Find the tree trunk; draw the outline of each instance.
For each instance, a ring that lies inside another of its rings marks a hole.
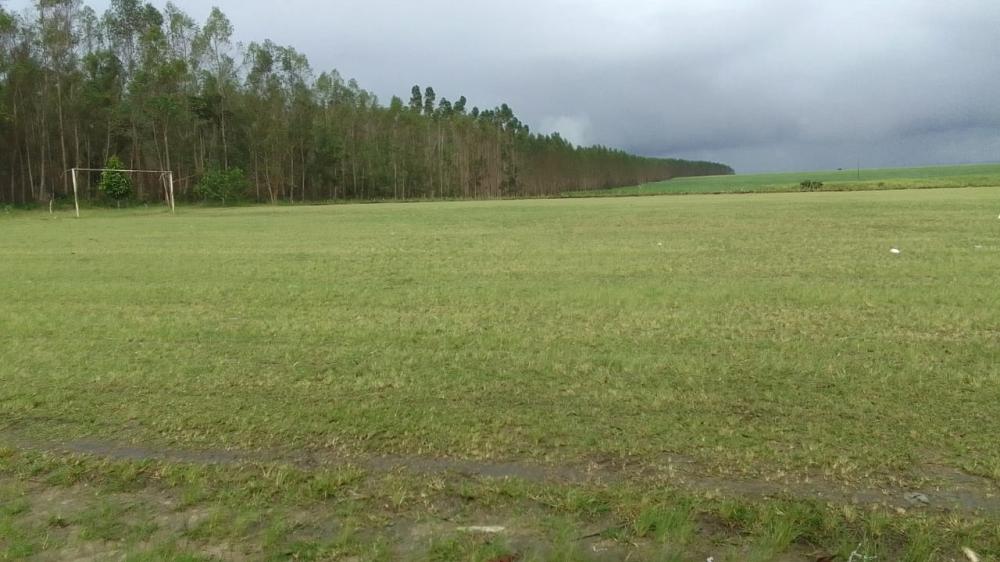
[[[304,201],[306,200],[306,182],[307,184],[306,173],[307,175],[306,165],[305,148],[304,143],[300,143],[301,175],[301,200]]]
[[[258,154],[256,150],[252,149],[251,151],[253,156],[254,168],[255,199],[259,204],[260,200],[260,188],[259,165],[259,161]]]
[[[170,157],[169,144],[168,124],[165,120],[163,127],[163,137],[165,161],[166,166],[164,170],[172,171],[172,166]],[[168,204],[170,203],[170,198],[169,189],[165,189],[165,194]]]
[[[104,152],[102,161],[101,162],[101,168],[107,162],[110,157],[112,136],[112,119],[110,113],[106,121],[106,139]]]

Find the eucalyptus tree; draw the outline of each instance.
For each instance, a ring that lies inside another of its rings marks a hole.
[[[187,130],[187,88],[190,84],[188,63],[183,52],[179,53],[171,45],[160,18],[160,25],[154,25],[155,19],[150,19],[150,25],[141,40],[141,66],[134,78],[131,90],[137,108],[145,118],[142,124],[144,131],[143,140],[150,140],[156,169],[174,169],[171,153],[171,130]]]
[[[11,97],[10,77],[13,60],[13,44],[16,27],[14,18],[0,4],[0,182],[7,184],[9,190],[3,190],[0,184],[0,191],[6,193],[9,201],[13,202],[17,199],[18,191],[14,172],[15,164],[15,155],[19,152],[17,139],[15,131],[15,119]]]
[[[84,124],[84,159],[81,163],[94,168],[107,161],[115,148],[113,142],[127,120],[122,114],[125,69],[113,51],[105,48],[95,50],[85,55],[81,63],[83,74],[81,89],[81,111],[86,117]]]
[[[111,47],[122,64],[124,70],[126,82],[130,82],[139,64],[139,42],[148,24],[144,5],[138,0],[111,0],[109,9],[104,14],[104,25]]]
[[[346,149],[343,128],[344,123],[340,116],[342,109],[342,93],[345,87],[344,80],[336,70],[322,73],[317,77],[313,87],[314,97],[318,113],[314,129],[312,178],[315,184],[322,187],[317,192],[317,196],[335,199],[343,195],[342,190],[344,175],[343,168],[344,154]]]
[[[423,97],[424,103],[424,107],[423,111],[425,116],[430,116],[434,114],[435,108],[436,94],[433,88],[428,86],[425,90]]]
[[[293,188],[297,183],[300,191],[299,199],[305,200],[308,180],[308,164],[311,159],[316,108],[312,86],[312,70],[306,57],[291,47],[279,47],[280,79],[284,94],[287,116],[284,121],[288,129],[288,138],[287,157],[289,162],[288,175]]]
[[[234,31],[231,22],[217,7],[213,7],[207,20],[200,33],[195,36],[192,46],[194,56],[199,60],[199,68],[203,69],[203,96],[216,102],[215,115],[221,142],[223,167],[228,170],[229,162],[229,151],[227,129],[228,112],[227,100],[234,96],[237,79],[237,71],[232,53],[233,46],[231,40]]]
[[[409,108],[413,111],[418,112],[422,111],[423,105],[423,97],[421,91],[420,85],[414,85],[411,90],[411,97],[409,103]]]
[[[284,114],[286,102],[280,76],[276,69],[280,55],[278,46],[269,40],[262,43],[251,43],[247,48],[244,62],[248,70],[245,85],[246,110],[254,117],[243,121],[247,128],[247,143],[253,163],[253,175],[256,181],[265,186],[269,200],[273,202],[285,197],[285,173],[280,155],[287,143],[287,128]]]
[[[74,89],[79,79],[76,48],[78,36],[74,25],[79,21],[78,12],[82,6],[80,0],[37,0],[38,22],[44,69],[44,77],[43,96],[51,101],[53,88],[56,113],[55,120],[58,132],[58,145],[62,172],[70,167],[71,154],[68,146],[67,131],[70,127],[66,107],[70,105],[75,94]],[[62,178],[63,192],[68,192],[69,181],[67,176],[56,168],[54,175]]]

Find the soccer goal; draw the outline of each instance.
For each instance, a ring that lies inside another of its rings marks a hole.
[[[174,181],[172,171],[166,170],[135,170],[121,169],[99,168],[72,168],[70,171],[72,175],[72,184],[74,197],[75,213],[76,217],[80,218],[79,194],[78,187],[77,172],[101,172],[110,171],[126,173],[145,174],[158,174],[165,187],[164,191],[166,202],[172,213],[176,212],[174,196]]]

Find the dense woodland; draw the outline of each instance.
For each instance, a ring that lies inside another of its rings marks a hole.
[[[202,25],[168,2],[162,10],[138,0],[113,0],[107,12],[100,15],[79,0],[38,0],[31,10],[15,13],[0,4],[0,202],[28,204],[63,199],[72,191],[68,168],[101,167],[116,155],[127,168],[173,170],[179,199],[194,199],[207,192],[195,188],[209,174],[220,171],[240,181],[240,197],[265,202],[339,199],[481,198],[548,195],[571,189],[597,189],[684,176],[733,173],[729,167],[717,163],[639,157],[604,147],[576,147],[559,136],[532,134],[507,105],[485,110],[470,106],[464,96],[450,101],[416,85],[406,100],[394,96],[388,105],[333,70],[316,75],[301,52],[266,41],[237,46],[229,20],[216,8]],[[148,201],[163,196],[162,179],[152,175],[135,177],[135,198]],[[86,199],[98,198],[96,174],[82,174],[81,185]]]

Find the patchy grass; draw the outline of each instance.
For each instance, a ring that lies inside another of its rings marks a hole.
[[[804,500],[748,501],[693,494],[664,483],[623,482],[615,485],[536,484],[510,479],[452,477],[445,480],[399,474],[373,474],[350,483],[334,497],[322,500],[310,497],[308,471],[270,465],[222,467],[145,463],[135,470],[106,470],[132,461],[106,462],[90,458],[18,453],[6,456],[0,466],[0,485],[29,500],[25,507],[0,515],[1,543],[8,558],[35,556],[45,559],[89,557],[143,560],[272,560],[283,559],[320,560],[547,560],[693,560],[809,560],[835,554],[847,559],[853,550],[885,559],[953,559],[963,546],[973,545],[988,556],[998,551],[1000,535],[995,519],[931,512],[904,514],[885,508],[862,509]],[[43,483],[46,474],[70,463],[82,467],[77,480],[57,486]],[[207,492],[199,506],[186,506],[177,499],[195,482]],[[396,490],[405,488],[413,492],[401,502],[392,501]],[[500,533],[467,530],[471,527],[501,525]],[[288,478],[274,477],[280,467]],[[135,492],[115,492],[127,486]]]
[[[1000,186],[1000,164],[963,165],[904,168],[827,170],[816,171],[680,178],[638,186],[588,191],[569,192],[563,195],[570,197],[619,196],[714,193],[745,193],[802,191],[801,183],[805,181],[819,182],[823,184],[821,191],[849,191]]]
[[[509,551],[537,559],[612,558],[634,550],[633,559],[688,559],[691,552],[720,559],[806,559],[816,551],[849,557],[861,542],[867,554],[917,559],[954,557],[963,544],[994,555],[1000,547],[995,515],[860,507],[793,496],[771,501],[754,492],[755,481],[826,482],[847,489],[928,489],[923,466],[943,466],[1000,482],[1000,421],[994,413],[1000,394],[1000,294],[994,286],[1000,259],[1000,191],[984,189],[370,205],[290,208],[181,209],[176,217],[148,210],[94,211],[81,220],[24,211],[0,222],[0,426],[6,501],[0,507],[0,551],[7,559],[98,545],[137,559],[247,558],[500,559]],[[363,459],[385,457],[527,462],[547,467],[619,466],[617,481],[504,479],[375,469]],[[105,451],[87,440],[115,442],[139,451],[184,450],[204,453],[107,461],[26,453],[29,443],[72,442],[100,457]],[[49,490],[74,490],[83,483],[116,494],[111,500],[85,499],[82,511],[59,514],[31,502]],[[455,530],[462,525],[505,525],[519,531],[490,539]],[[673,479],[667,459],[681,459],[695,487]],[[729,484],[714,494],[712,482],[746,482],[745,495]],[[143,498],[153,488],[169,505]]]

